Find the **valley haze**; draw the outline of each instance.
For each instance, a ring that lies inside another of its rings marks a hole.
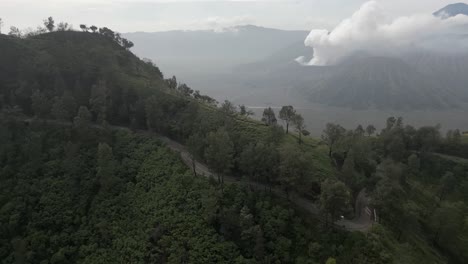
[[[440,124],[443,130],[458,128],[468,131],[468,74],[468,15],[465,3],[454,4],[432,12],[397,15],[388,13],[388,8],[379,1],[364,2],[358,10],[329,30],[321,29],[298,31],[282,30],[249,25],[242,25],[214,30],[171,31],[150,33],[140,32],[123,34],[137,44],[133,50],[139,56],[152,59],[160,66],[166,76],[176,75],[180,81],[189,84],[191,88],[213,95],[220,103],[227,99],[236,104],[244,104],[254,109],[292,105],[302,113],[313,135],[319,135],[327,122],[337,122],[349,128],[372,123],[381,128],[386,117],[396,115],[420,126]],[[261,111],[256,110],[256,117],[261,118]]]

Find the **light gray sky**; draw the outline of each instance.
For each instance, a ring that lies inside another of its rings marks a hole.
[[[325,28],[330,29],[343,19],[348,17],[367,0],[0,0],[0,17],[4,22],[3,32],[8,31],[9,26],[16,26],[21,29],[38,26],[45,17],[53,16],[56,22],[64,21],[73,24],[75,28],[79,28],[79,24],[95,25],[99,27],[106,26],[116,31],[122,32],[145,31],[149,32],[179,29],[185,30],[204,29],[218,29],[238,25],[251,24],[268,27],[284,29],[297,29],[310,30],[316,28]],[[391,16],[398,16],[419,13],[431,13],[458,0],[377,0],[382,3]]]

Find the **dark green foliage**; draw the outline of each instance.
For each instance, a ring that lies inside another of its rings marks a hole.
[[[277,165],[279,162],[279,154],[275,146],[271,144],[266,144],[261,142],[259,143],[252,143],[244,147],[239,159],[240,166],[247,176],[251,178],[252,180],[262,182],[269,184],[273,184],[273,176],[278,174],[277,169]]]
[[[196,263],[221,262],[235,258],[237,250],[232,242],[220,243],[216,232],[200,215],[207,209],[201,201],[214,196],[215,190],[203,180],[186,178],[186,169],[175,155],[158,146],[157,142],[120,132],[113,135],[112,149],[107,143],[99,143],[99,130],[90,135],[95,143],[86,146],[70,137],[67,131],[60,129],[16,129],[2,125],[2,131],[14,135],[16,139],[6,146],[15,149],[6,162],[2,162],[2,170],[8,163],[10,174],[2,174],[1,185],[2,191],[1,238],[5,239],[0,251],[2,259],[8,263],[24,258],[27,262],[38,263],[44,260],[69,262],[98,262],[102,263],[158,261],[162,259],[177,259],[183,257],[180,252],[188,249],[187,261]],[[41,163],[34,165],[34,160],[21,156],[23,151],[39,158]],[[36,134],[43,140],[42,144],[24,141]],[[157,235],[158,228],[166,231]],[[197,237],[191,236],[191,232],[197,232]],[[6,153],[2,144],[2,155]]]
[[[195,162],[197,158],[203,157],[203,151],[205,143],[203,138],[198,134],[196,134],[190,136],[187,141],[187,147],[191,155],[192,163],[192,168],[194,176],[198,176],[196,174],[196,170],[195,166],[196,166]]]
[[[331,222],[338,220],[340,216],[348,212],[350,207],[350,193],[347,187],[341,182],[335,182],[330,180],[326,180],[322,185],[322,191],[320,199],[322,207],[321,209],[327,214],[329,214],[331,218]]]
[[[75,100],[73,96],[68,93],[67,93],[63,96],[54,98],[54,104],[53,102],[51,113],[54,118],[58,120],[67,121],[71,121],[74,116],[74,115],[77,111],[77,105]]]
[[[96,179],[98,183],[99,190],[105,193],[112,191],[116,191],[118,184],[118,178],[115,177],[115,170],[117,167],[116,161],[114,159],[111,147],[105,143],[99,143],[97,153],[97,168]]]
[[[265,124],[269,126],[276,125],[277,121],[275,113],[273,109],[269,107],[265,109],[262,116],[262,120]]]
[[[91,29],[93,33],[97,33],[95,32],[99,29],[95,26],[93,24],[90,28],[89,26],[90,31]]]
[[[233,115],[237,113],[237,109],[235,105],[231,102],[227,100],[225,100],[222,104],[220,110],[227,115]]]
[[[463,248],[466,243],[463,239],[464,235],[459,232],[466,232],[466,212],[466,207],[463,203],[457,202],[459,203],[444,203],[438,208],[433,213],[429,221],[429,225],[434,232],[432,238],[434,243],[443,247],[452,254],[461,259],[467,258],[467,254]]]
[[[10,30],[8,34],[9,36],[17,38],[21,38],[22,36],[22,32],[16,27],[12,26],[11,25]]]
[[[345,133],[345,129],[339,125],[328,123],[325,130],[324,131],[322,136],[322,140],[329,146],[329,156],[331,157],[333,152],[333,148],[338,141],[343,135]]]
[[[368,136],[370,136],[374,134],[376,130],[376,128],[372,125],[368,125],[366,128],[366,132]]]
[[[80,24],[80,29],[82,29],[82,31],[87,32],[88,32],[88,28],[89,29],[85,24]]]
[[[299,137],[300,138],[298,140],[301,145],[302,141],[302,135],[304,134],[305,130],[305,125],[303,117],[299,114],[295,114],[292,119],[292,123],[293,123],[297,133],[298,133]]]
[[[357,125],[359,126],[355,129],[354,133],[359,136],[363,136],[365,132],[364,127],[363,129],[362,125]],[[369,135],[371,134],[373,133],[369,133]]]
[[[74,125],[81,128],[86,127],[90,124],[91,120],[91,114],[88,110],[86,106],[81,106],[78,111],[77,115],[74,119]]]
[[[0,167],[1,171],[0,186],[0,240],[0,258],[6,263],[22,262],[85,263],[261,263],[270,262],[293,263],[305,258],[320,264],[330,255],[349,260],[354,251],[364,252],[368,245],[365,241],[349,250],[309,251],[310,245],[320,245],[324,248],[334,248],[349,236],[343,233],[317,233],[316,223],[305,222],[292,210],[265,193],[255,193],[238,185],[226,185],[222,194],[204,178],[193,177],[175,154],[163,147],[156,141],[145,136],[137,136],[121,130],[116,130],[109,135],[101,128],[88,129],[88,139],[85,143],[75,129],[59,125],[32,123],[27,127],[21,122],[13,122],[2,120],[0,128]],[[328,240],[328,236],[336,236],[335,242]]]
[[[239,105],[239,114],[242,116],[248,116],[246,117],[254,115],[253,111],[249,110],[246,110],[248,109],[244,106],[246,105]]]
[[[166,83],[169,88],[175,90],[178,86],[178,82],[176,76],[172,76],[174,77],[165,80]]]
[[[53,18],[52,17],[48,17],[48,18],[44,20],[44,25],[50,33],[51,32],[53,31],[55,27],[55,23]]]
[[[446,196],[448,194],[454,190],[457,183],[457,180],[455,176],[452,172],[446,172],[440,180],[439,189],[438,195],[440,200],[442,201]]]
[[[440,250],[462,263],[467,259],[463,251],[468,237],[462,215],[466,215],[467,167],[459,164],[459,158],[433,153],[441,149],[445,154],[463,150],[456,131],[446,139],[441,138],[438,127],[415,128],[403,125],[402,118],[389,118],[379,137],[370,137],[375,131],[370,126],[365,137],[363,127],[348,132],[340,125],[328,124],[323,136],[331,161],[327,157],[325,146],[310,138],[301,138],[306,134],[301,117],[295,123],[301,145],[294,143],[295,137],[286,135],[271,108],[265,109],[262,123],[247,118],[249,112],[241,107],[239,112],[228,100],[218,108],[215,100],[178,82],[175,77],[165,80],[159,70],[151,61],[141,60],[127,50],[131,45],[110,29],[101,27],[100,34],[66,31],[43,34],[19,39],[0,34],[0,73],[0,105],[4,113],[39,117],[27,127],[21,122],[5,121],[0,128],[0,233],[0,257],[7,263],[24,260],[32,262],[143,263],[324,263],[332,256],[339,263],[386,263],[399,256],[417,259],[422,255],[429,263],[438,262],[437,254],[428,253],[428,236]],[[348,211],[357,193],[367,188],[381,224],[368,237],[331,230],[296,213],[291,203],[274,199],[265,191],[228,184],[219,189],[202,178],[194,177],[175,155],[153,140],[121,131],[125,126],[149,135],[147,129],[186,144],[193,158],[204,162],[221,177],[225,174],[264,183],[272,187],[311,198],[320,197],[322,208],[333,220]],[[430,199],[420,187],[427,183],[431,195],[440,194],[439,200]],[[444,212],[453,217],[454,221],[447,225],[441,220]],[[402,245],[412,245],[405,252]]]
[[[229,172],[233,165],[232,161],[234,152],[234,147],[228,133],[222,127],[215,132],[211,132],[207,137],[207,144],[208,146],[205,151],[205,157],[210,168],[214,170],[218,177],[219,182],[224,182],[223,175]]]
[[[410,173],[414,175],[418,175],[420,171],[421,167],[420,160],[416,154],[413,154],[408,157],[408,168]]]
[[[72,29],[72,25],[71,25],[66,22],[61,22],[59,23],[58,23],[57,27],[57,31],[71,31]],[[38,32],[34,32],[33,35],[41,34],[42,32],[40,31]]]
[[[122,48],[123,47],[128,50],[129,49],[133,47],[134,45],[134,43],[133,42],[128,40],[124,38],[122,38],[121,41]]]
[[[455,263],[464,263],[467,259],[461,248],[466,247],[468,235],[466,225],[462,228],[460,215],[467,214],[467,196],[461,193],[466,193],[468,164],[463,157],[464,146],[460,139],[461,135],[456,130],[450,131],[445,139],[440,135],[440,126],[415,128],[404,124],[402,118],[389,117],[385,128],[375,137],[370,137],[374,132],[374,128],[370,126],[366,130],[368,137],[364,137],[364,129],[359,126],[353,131],[347,131],[338,125],[329,124],[324,132],[323,140],[329,146],[331,162],[342,171],[338,176],[352,191],[353,198],[364,188],[371,192],[371,208],[375,209],[377,221],[390,230],[389,237],[393,237],[396,243],[408,243],[413,247],[425,252],[421,257],[428,257],[426,261],[434,261],[434,254],[428,250],[434,246],[441,252],[435,254],[443,254]],[[398,263],[412,263],[411,261],[418,259],[417,254],[411,255],[402,254]],[[462,154],[458,157],[445,154],[458,152]],[[322,188],[321,197],[328,192]],[[447,218],[445,222],[441,219],[444,213]],[[324,198],[321,206],[326,205]]]
[[[449,130],[444,141],[440,142],[438,152],[445,153],[449,155],[461,157],[466,158],[468,158],[468,142],[465,140],[461,140],[468,137],[465,135],[463,136],[458,129],[455,130]]]
[[[31,97],[31,106],[33,111],[36,116],[41,117],[45,117],[50,112],[51,104],[47,97],[41,91],[37,90],[35,91],[34,91]]]
[[[298,148],[294,145],[288,144],[279,149],[279,169],[278,176],[277,180],[287,193],[291,190],[297,187],[307,179],[310,178],[313,169],[309,161],[310,157],[309,157]]]
[[[286,126],[286,132],[288,135],[289,130],[289,126],[296,114],[296,112],[292,106],[283,106],[279,113],[280,119],[281,119],[285,122]]]

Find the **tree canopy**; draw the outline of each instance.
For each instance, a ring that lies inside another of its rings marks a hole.
[[[271,107],[265,109],[262,116],[262,120],[265,124],[270,126],[272,125],[276,125],[277,121],[275,112],[274,111]]]
[[[293,120],[296,114],[296,112],[292,106],[283,106],[280,111],[279,113],[280,119],[281,119],[285,122],[286,126],[286,132],[288,135],[289,130],[289,126],[290,124]]]

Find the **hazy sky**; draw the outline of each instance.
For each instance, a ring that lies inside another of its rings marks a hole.
[[[57,22],[64,21],[71,23],[76,29],[82,23],[109,27],[118,32],[149,31],[160,31],[178,29],[188,30],[199,29],[218,29],[230,26],[248,24],[285,29],[300,29],[309,30],[315,28],[331,28],[359,8],[367,0],[0,0],[0,17],[4,22],[3,31],[8,31],[9,27],[13,25],[22,28],[39,26],[45,17],[53,16]],[[458,0],[379,0],[393,16],[418,13],[430,13]]]

